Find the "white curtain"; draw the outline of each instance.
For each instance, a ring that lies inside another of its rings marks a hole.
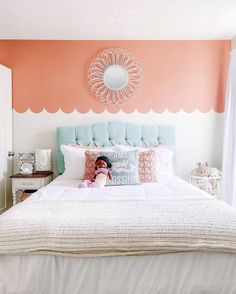
[[[236,48],[231,51],[228,77],[228,81],[226,97],[225,116],[224,136],[223,159],[222,172],[221,195],[221,199],[225,201],[232,206],[236,207]]]

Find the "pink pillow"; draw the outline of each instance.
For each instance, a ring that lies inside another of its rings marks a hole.
[[[139,175],[139,179],[141,183],[145,183],[156,182],[157,180],[156,175],[155,160],[155,151],[153,150],[146,150],[148,151],[143,151],[139,153],[139,165],[138,169]],[[95,162],[100,153],[99,151],[93,151],[87,150],[85,153],[86,160],[85,163],[85,172],[84,179],[91,180],[93,180],[95,175]]]
[[[141,183],[146,183],[155,182],[157,181],[156,174],[156,165],[155,161],[156,159],[155,154],[155,150],[148,150],[144,151],[141,151],[139,154],[139,178]]]
[[[95,163],[97,158],[100,154],[100,152],[98,151],[93,151],[87,150],[85,153],[86,160],[85,163],[85,170],[84,179],[89,180],[93,180],[95,175]]]

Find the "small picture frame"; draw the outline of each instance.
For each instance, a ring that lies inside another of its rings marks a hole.
[[[27,175],[31,174],[35,172],[35,154],[34,152],[26,153],[21,152],[19,153],[18,154],[18,160],[19,172],[23,175]]]

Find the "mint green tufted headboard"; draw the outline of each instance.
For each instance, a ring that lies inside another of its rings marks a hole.
[[[98,146],[102,147],[120,144],[134,146],[147,146],[159,144],[175,145],[175,126],[169,126],[143,125],[116,121],[105,123],[99,123],[85,126],[63,127],[57,127],[57,147],[56,154],[57,170],[59,174],[62,174],[64,170],[64,159],[59,147],[63,144],[75,144],[87,146]]]

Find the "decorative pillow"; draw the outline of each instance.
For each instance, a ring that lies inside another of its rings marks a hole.
[[[74,146],[61,145],[61,151],[64,157],[64,163],[65,169],[63,175],[64,178],[69,179],[83,179],[84,174],[85,160],[85,153],[86,149],[82,148],[72,147]]]
[[[156,154],[156,172],[157,178],[162,178],[171,176],[175,175],[175,147],[173,146],[159,145],[161,146],[155,147],[152,149],[155,150]]]
[[[138,172],[138,152],[139,151],[135,150],[134,151],[120,152],[100,152],[101,155],[107,156],[110,160],[112,164],[112,168],[111,170],[112,176],[112,180],[107,180],[107,186],[120,185],[131,185],[140,184]]]
[[[115,149],[112,147],[96,147],[90,146],[70,145],[61,145],[60,149],[64,157],[64,163],[65,169],[63,175],[64,178],[69,179],[81,180],[84,179],[85,169],[85,152],[88,150],[99,150],[112,151]]]
[[[85,165],[85,170],[84,179],[89,180],[93,180],[95,175],[95,163],[98,156],[100,156],[100,152],[98,151],[93,151],[87,150],[85,153],[86,160]]]
[[[156,155],[155,161],[156,173],[156,179],[163,178],[175,175],[175,146],[165,145],[158,145],[147,147],[134,147],[127,145],[119,145],[118,147],[117,145],[117,150],[123,151],[132,150],[140,150],[138,151],[143,152],[146,150],[154,150]]]
[[[156,172],[156,159],[155,150],[145,150],[147,151],[143,151],[139,152],[139,165],[138,169],[139,173],[139,179],[141,183],[146,183],[155,182],[157,181]]]

